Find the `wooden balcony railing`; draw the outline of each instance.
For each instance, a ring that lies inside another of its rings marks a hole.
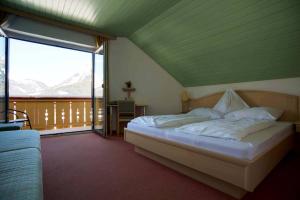
[[[37,98],[15,97],[11,97],[9,100],[9,108],[12,109],[23,111],[28,114],[30,119],[31,123],[33,129],[44,130],[67,128],[82,127],[91,126],[93,118],[91,107],[92,102],[91,98]],[[102,117],[103,108],[102,105],[102,99],[98,98],[96,101],[97,115],[96,124],[101,125],[103,120]],[[17,118],[15,115],[11,115],[10,118],[11,119]]]

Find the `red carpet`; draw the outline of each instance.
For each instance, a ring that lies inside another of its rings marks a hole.
[[[102,199],[107,200],[125,199],[136,200],[156,200],[165,199],[178,200],[186,199],[191,200],[196,199],[209,200],[234,199],[227,195],[189,178],[135,153],[132,145],[126,143],[119,139],[115,138],[105,139],[93,133],[76,135],[42,138],[43,175],[44,183],[44,200],[98,200]],[[245,200],[262,199],[287,199],[292,200],[300,199],[300,188],[299,184],[300,176],[300,158],[296,155],[290,154],[253,193],[249,194],[244,198]]]

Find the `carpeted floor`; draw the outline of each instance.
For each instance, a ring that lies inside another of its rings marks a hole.
[[[44,200],[114,200],[118,199],[127,200],[162,200],[160,199],[181,200],[186,199],[191,200],[195,199],[208,200],[215,200],[234,199],[227,195],[189,178],[135,153],[132,145],[126,143],[118,138],[113,138],[105,139],[93,133],[84,134],[43,138],[42,139],[43,178],[44,184]],[[300,159],[299,155],[290,153],[273,171],[253,193],[249,194],[244,198],[246,200],[263,199],[282,200],[280,199],[292,200],[300,199]]]

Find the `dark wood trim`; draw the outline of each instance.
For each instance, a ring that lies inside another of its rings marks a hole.
[[[89,29],[74,25],[66,23],[63,23],[57,20],[51,19],[50,19],[33,14],[18,10],[7,7],[1,6],[0,9],[0,11],[13,14],[19,16],[28,18],[34,20],[51,25],[75,31],[96,36],[100,36],[108,40],[115,40],[116,38],[116,36],[114,36],[104,33]]]
[[[108,41],[104,41],[103,47],[104,57],[104,61],[103,65],[104,67],[103,71],[104,75],[104,94],[104,129],[105,136],[109,135],[108,134],[108,122],[107,107],[109,100],[109,89],[108,91],[109,85],[108,66],[108,51],[109,45]]]
[[[5,41],[5,121],[7,124],[9,120],[8,116],[9,110],[8,112],[9,106],[9,40],[6,36]]]
[[[92,56],[92,79],[91,88],[92,104],[91,102],[92,107],[91,109],[93,114],[92,125],[92,130],[95,131],[95,121],[96,117],[95,106],[96,108],[95,103],[95,95],[94,97],[95,93],[95,84],[94,86],[95,82],[95,53],[93,53]]]

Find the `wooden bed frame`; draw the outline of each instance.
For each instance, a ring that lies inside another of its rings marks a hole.
[[[252,192],[256,187],[268,174],[287,153],[293,147],[293,139],[294,135],[289,136],[269,150],[258,155],[251,160],[239,159],[183,144],[160,138],[153,136],[149,136],[136,132],[125,129],[124,134],[124,140],[135,145],[135,151],[145,156],[184,174],[194,179],[206,184],[232,196],[239,199],[243,197],[248,192]],[[266,106],[279,108],[285,111],[283,116],[278,120],[294,122],[299,120],[300,98],[296,96],[272,92],[262,91],[236,91],[249,106]],[[182,110],[185,112],[198,107],[213,107],[223,94],[223,92],[195,99],[190,99],[182,103]]]

